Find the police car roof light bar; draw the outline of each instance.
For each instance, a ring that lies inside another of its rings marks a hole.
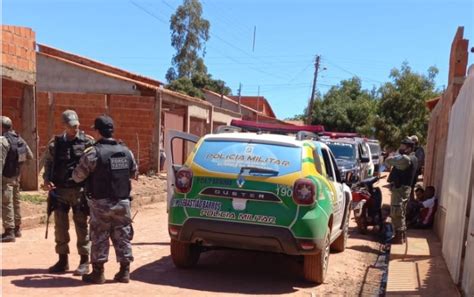
[[[224,133],[230,133],[241,132],[242,130],[242,128],[233,126],[226,125],[222,125],[217,128],[215,133],[217,134]]]
[[[235,119],[231,121],[231,126],[239,127],[246,131],[251,132],[267,132],[279,134],[296,134],[303,131],[307,132],[318,133],[324,132],[324,126],[320,125],[303,125],[303,126],[287,124],[258,123],[253,121],[241,120],[235,120]]]

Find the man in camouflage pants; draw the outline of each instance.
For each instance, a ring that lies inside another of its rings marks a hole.
[[[43,190],[54,190],[58,196],[58,200],[55,203],[54,218],[55,222],[55,239],[56,245],[55,250],[59,257],[59,261],[49,268],[49,273],[65,273],[69,268],[69,264],[68,260],[69,248],[68,244],[70,240],[69,231],[69,212],[72,208],[73,217],[77,238],[77,249],[80,256],[80,262],[78,268],[72,273],[75,275],[82,275],[89,272],[89,253],[90,245],[87,222],[88,211],[86,201],[84,195],[84,188],[83,184],[72,181],[72,171],[77,165],[81,156],[84,154],[85,149],[93,145],[94,139],[79,129],[80,124],[77,113],[72,110],[65,110],[62,115],[63,124],[65,129],[64,133],[56,136],[49,142],[45,157],[45,165]]]
[[[405,239],[406,223],[406,209],[411,190],[412,183],[417,169],[417,160],[413,151],[414,145],[413,141],[410,139],[404,139],[401,143],[399,150],[400,154],[386,159],[385,162],[388,166],[392,166],[392,170],[388,178],[388,181],[391,185],[391,215],[392,223],[396,232],[392,243],[397,244],[403,243]]]
[[[111,239],[115,250],[117,260],[120,264],[120,270],[113,279],[118,282],[129,283],[130,264],[133,260],[131,241],[133,234],[132,221],[130,207],[131,178],[135,176],[137,168],[132,152],[126,146],[112,138],[114,129],[113,120],[107,116],[100,116],[95,120],[94,127],[99,133],[101,137],[94,146],[87,150],[73,173],[73,178],[77,183],[87,180],[88,202],[90,209],[90,229],[92,246],[91,251],[92,273],[83,276],[83,282],[101,284],[105,282],[104,271],[104,263],[108,262],[109,246],[109,238]]]
[[[33,159],[33,154],[31,150],[24,140],[12,129],[12,123],[11,119],[5,116],[1,116],[2,126],[2,134],[1,138],[2,150],[2,218],[5,231],[2,235],[1,242],[15,242],[17,237],[21,237],[21,221],[19,183],[19,179],[21,168],[25,161]]]

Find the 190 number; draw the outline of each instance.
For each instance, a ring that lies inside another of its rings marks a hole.
[[[285,185],[277,185],[277,194],[278,196],[287,197],[292,197],[293,191],[294,190],[290,187]]]

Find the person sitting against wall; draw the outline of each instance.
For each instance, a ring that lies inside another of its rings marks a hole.
[[[418,201],[418,205],[419,209],[418,215],[413,225],[414,228],[427,229],[432,227],[434,222],[434,218],[438,205],[438,201],[435,195],[435,188],[432,186],[427,186],[424,192],[424,201]]]
[[[416,222],[418,218],[420,210],[420,206],[423,201],[425,200],[424,197],[425,190],[421,184],[416,184],[414,192],[414,199],[410,199],[408,202],[407,207],[407,225],[412,227]]]

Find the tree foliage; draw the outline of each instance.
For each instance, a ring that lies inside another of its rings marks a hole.
[[[324,125],[326,130],[344,132],[358,132],[365,135],[372,135],[372,126],[375,114],[377,102],[373,93],[362,89],[361,81],[357,76],[350,79],[341,81],[339,85],[333,87],[323,96],[322,100],[316,100],[313,108],[313,118],[312,123]]]
[[[229,95],[231,94],[231,89],[225,85],[225,81],[212,79],[212,76],[209,74],[198,73],[193,75],[191,79],[185,77],[179,78],[171,82],[167,87],[169,89],[190,95],[191,96],[200,98],[204,98],[202,90],[207,89],[216,92],[220,94]]]
[[[173,67],[169,68],[166,74],[166,78],[169,83],[167,88],[193,96],[203,98],[202,90],[204,88],[226,95],[231,94],[231,89],[225,85],[225,81],[213,79],[211,74],[209,74],[203,58],[205,55],[205,44],[209,38],[210,22],[202,17],[202,6],[199,0],[184,0],[183,4],[178,7],[176,11],[171,17],[170,21],[171,37],[171,44],[176,49],[176,53],[172,59],[172,63]]]
[[[205,54],[205,43],[209,38],[210,22],[202,17],[202,6],[199,0],[184,0],[183,4],[178,7],[176,11],[171,17],[170,21],[171,37],[171,44],[176,50],[176,54],[173,56],[172,63],[174,67],[169,69],[167,75],[172,80],[184,77],[191,78],[198,68],[202,68],[204,64],[202,58]]]
[[[439,91],[436,89],[434,80],[439,70],[435,67],[430,67],[426,75],[414,72],[405,61],[399,68],[394,68],[390,74],[390,81],[383,84],[378,90],[374,89],[370,91],[362,89],[361,80],[356,77],[341,81],[339,85],[331,88],[320,100],[315,100],[312,123],[324,125],[327,131],[356,132],[366,136],[374,136],[381,142],[382,146],[390,148],[397,148],[402,139],[410,135],[417,135],[423,144],[426,140],[429,117],[429,113],[424,102],[439,95]]]
[[[434,79],[438,73],[438,69],[434,67],[429,67],[427,75],[417,73],[412,70],[406,62],[401,65],[400,69],[395,68],[391,72],[390,77],[392,81],[384,84],[379,90],[380,101],[377,111],[377,116],[374,123],[377,138],[381,141],[382,145],[392,148],[396,148],[402,139],[410,135],[416,134],[419,138],[421,143],[425,142],[428,128],[429,114],[425,102],[439,95],[439,91],[436,89]]]

